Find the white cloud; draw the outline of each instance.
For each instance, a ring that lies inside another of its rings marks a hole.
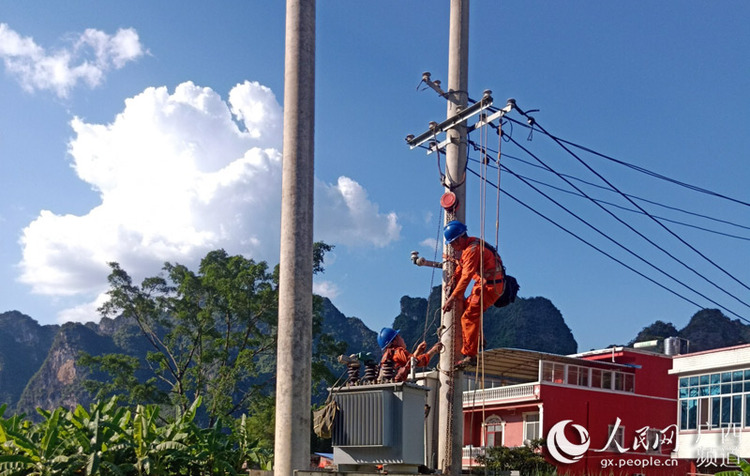
[[[274,264],[278,261],[281,185],[281,153],[274,146],[281,143],[282,111],[271,90],[255,82],[245,82],[232,89],[227,103],[215,92],[188,82],[179,85],[171,95],[165,87],[150,88],[125,101],[125,108],[110,124],[93,124],[76,117],[70,121],[74,134],[68,145],[73,167],[78,176],[100,194],[101,203],[84,215],[59,215],[45,210],[22,231],[21,281],[31,286],[34,292],[50,296],[72,296],[90,300],[106,289],[107,262],[118,261],[136,281],[158,273],[165,261],[175,261],[194,267],[209,250],[220,248]],[[400,229],[395,213],[381,214],[360,183],[342,176],[334,186],[317,182],[315,217],[323,217],[316,225],[316,238],[333,245],[383,246],[398,238]],[[93,302],[61,313],[61,319],[90,320],[97,316],[85,316],[96,307]],[[317,285],[322,295],[335,295],[338,291],[333,284],[322,282]]]
[[[62,98],[67,97],[70,91],[81,81],[92,87],[99,86],[108,71],[120,68],[146,54],[135,29],[120,29],[113,35],[89,28],[66,48],[48,52],[36,44],[31,37],[23,37],[11,29],[4,23],[0,23],[0,55],[8,72],[17,78],[23,88],[28,91],[43,90],[50,90]]]
[[[61,311],[57,317],[57,321],[61,324],[67,322],[79,322],[84,323],[98,320],[99,315],[97,309],[103,305],[108,299],[108,295],[105,293],[100,293],[93,301],[84,303],[65,310]]]
[[[426,239],[425,239],[420,242],[420,246],[429,250],[434,251],[439,246],[436,239],[432,238],[428,238]],[[438,250],[438,254],[442,253],[442,245]]]
[[[340,294],[340,290],[338,286],[334,283],[330,281],[315,281],[313,284],[313,292],[321,296],[326,297],[332,300]]]
[[[316,203],[323,203],[322,209],[318,208],[315,216],[316,230],[320,230],[317,237],[329,243],[339,243],[351,246],[371,245],[377,247],[384,247],[400,238],[401,227],[398,223],[398,216],[393,212],[385,214],[380,213],[377,205],[369,200],[366,190],[357,182],[347,177],[343,176],[338,178],[337,185],[332,185],[320,183],[316,184]]]

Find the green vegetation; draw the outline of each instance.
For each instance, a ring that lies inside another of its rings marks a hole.
[[[729,455],[729,463],[738,466],[739,470],[722,471],[714,474],[716,476],[737,476],[750,475],[750,463],[746,460],[739,457],[735,455]]]
[[[131,341],[138,341],[145,346],[139,357],[125,353],[81,354],[76,363],[90,369],[90,378],[82,385],[100,399],[116,396],[128,404],[150,409],[147,420],[152,424],[156,418],[177,419],[188,414],[200,446],[213,448],[210,452],[194,455],[200,462],[181,461],[183,466],[211,461],[225,449],[253,441],[253,449],[247,458],[263,467],[270,463],[273,446],[273,431],[276,340],[278,304],[278,268],[271,273],[264,261],[258,263],[240,256],[230,256],[223,250],[211,251],[201,262],[197,273],[180,264],[165,263],[160,275],[146,278],[138,286],[118,263],[111,263],[109,299],[100,310],[105,318],[110,316],[136,324],[121,327],[115,338],[128,344],[125,349],[135,348]],[[334,356],[346,351],[346,345],[323,333],[320,312],[324,301],[316,296],[313,301],[313,332],[316,337],[312,369],[314,386],[335,380],[329,368]],[[324,254],[333,248],[323,243],[315,243],[313,271],[321,273]],[[240,442],[226,440],[227,426],[239,431],[243,437]],[[224,468],[217,474],[227,474],[233,464],[218,461],[212,465]],[[194,402],[205,404],[199,409]]]
[[[502,446],[492,447],[488,447],[485,454],[477,457],[477,460],[480,466],[474,469],[475,474],[495,474],[501,471],[518,470],[522,476],[543,476],[556,474],[554,466],[545,461],[540,451],[544,443],[543,439],[532,440],[528,446],[517,447],[511,448]]]
[[[201,399],[192,402],[185,411],[177,407],[172,418],[162,419],[158,405],[137,405],[134,410],[118,405],[116,399],[95,401],[87,410],[80,405],[71,412],[60,408],[50,412],[39,410],[44,420],[35,424],[21,415],[3,419],[5,405],[0,406],[0,476],[53,475],[218,475],[239,475],[247,468],[270,469],[271,460],[252,438],[244,414],[228,429],[217,423],[208,428],[201,428],[194,421]]]
[[[158,397],[157,381],[166,391],[169,401],[185,412],[192,401],[203,398],[211,426],[219,419],[245,410],[255,395],[260,393],[259,384],[252,379],[258,376],[264,357],[267,361],[275,353],[275,330],[277,315],[277,287],[264,262],[256,263],[241,256],[230,256],[223,250],[211,251],[201,262],[198,274],[183,265],[166,263],[162,275],[146,278],[141,285],[134,284],[130,276],[116,263],[111,263],[109,299],[100,309],[103,316],[123,316],[135,322],[150,348],[146,358],[152,378],[147,382],[151,387],[134,389],[127,385],[127,372],[137,363],[125,357],[108,355],[87,358],[82,361],[97,366],[97,370],[112,373],[121,378],[102,383],[98,391],[129,395],[129,399],[138,401],[145,397]],[[90,382],[93,391],[97,385]],[[135,389],[141,395],[132,395]]]

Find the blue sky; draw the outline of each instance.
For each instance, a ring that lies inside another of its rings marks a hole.
[[[117,261],[136,278],[156,274],[165,260],[194,266],[210,249],[221,248],[275,264],[278,256],[285,1],[57,3],[1,1],[0,18],[0,311],[17,309],[45,324],[98,318],[94,310],[106,288],[107,261]],[[750,4],[744,1],[552,2],[520,1],[473,1],[470,20],[469,94],[473,99],[492,89],[497,107],[513,96],[549,133],[627,163],[749,203],[750,116]],[[441,187],[435,156],[407,148],[403,138],[445,118],[446,102],[418,84],[425,70],[447,85],[448,2],[369,2],[319,1],[317,8],[315,237],[336,246],[315,286],[346,315],[359,317],[373,330],[393,322],[402,296],[424,297],[440,277],[409,263],[410,250],[432,258],[440,220]],[[521,282],[521,297],[545,296],[560,310],[583,351],[629,341],[642,328],[658,319],[683,327],[700,307],[722,308],[730,318],[750,318],[749,206],[684,188],[574,148],[577,156],[621,191],[650,201],[636,201],[652,215],[673,220],[662,224],[707,258],[702,257],[645,215],[606,205],[609,210],[664,250],[660,251],[586,199],[548,186],[571,189],[554,174],[528,164],[539,158],[558,172],[587,182],[575,181],[589,196],[633,209],[622,197],[589,184],[605,185],[575,158],[537,130],[532,135],[519,124],[503,126],[517,144],[502,142],[503,162],[603,233],[594,231],[505,171],[500,178],[503,191],[682,297],[632,272],[503,194],[497,212],[495,189],[487,189],[486,239],[494,244],[495,216],[500,215],[499,247],[508,270]],[[467,221],[471,234],[480,234],[480,182],[470,173],[467,184]],[[498,137],[470,136],[497,152]]]

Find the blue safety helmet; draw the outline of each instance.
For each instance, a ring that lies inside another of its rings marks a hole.
[[[384,327],[380,332],[377,338],[377,342],[383,351],[394,339],[399,333],[399,331],[388,327]]]
[[[457,220],[451,220],[444,228],[444,237],[447,244],[454,242],[457,238],[467,233],[467,228],[465,224]]]

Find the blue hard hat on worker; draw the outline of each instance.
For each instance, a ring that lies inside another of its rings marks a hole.
[[[453,242],[461,236],[467,233],[467,229],[466,225],[461,222],[457,220],[451,220],[444,228],[444,235],[445,241],[448,245]]]
[[[380,347],[384,350],[395,338],[399,333],[399,331],[388,327],[385,327],[381,329],[380,333],[377,338],[377,342]]]

